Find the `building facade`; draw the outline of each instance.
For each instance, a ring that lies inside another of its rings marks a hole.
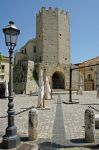
[[[97,90],[97,88],[99,85],[99,55],[98,57],[85,61],[79,64],[79,70],[81,74],[80,73],[83,82],[82,86],[83,90],[88,91]]]
[[[9,76],[9,58],[4,56],[3,56],[2,60],[0,64],[0,97],[5,97],[6,95],[6,88],[8,88]]]

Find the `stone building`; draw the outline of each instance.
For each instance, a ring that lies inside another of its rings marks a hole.
[[[0,97],[5,97],[6,95],[5,94],[7,86],[6,88],[7,85],[8,87],[9,75],[9,58],[4,56],[3,55],[2,61],[0,63]]]
[[[38,76],[40,68],[47,71],[46,72],[46,76],[48,76],[51,88],[54,89],[61,89],[68,90],[69,88],[69,82],[70,64],[71,66],[70,57],[70,28],[69,17],[69,13],[63,10],[57,9],[58,8],[52,9],[51,7],[47,9],[44,7],[37,13],[36,18],[36,38],[28,41],[15,55],[14,80],[14,91],[17,93],[22,93],[24,92],[28,94],[30,91],[34,91],[33,92],[38,90]],[[73,89],[77,89],[76,83],[78,82],[77,74],[75,71],[73,78],[74,85],[73,83]]]
[[[87,91],[96,90],[99,85],[99,55],[98,57],[85,61],[79,64],[79,70],[81,74],[81,77],[83,81],[83,85],[82,83],[83,90]]]

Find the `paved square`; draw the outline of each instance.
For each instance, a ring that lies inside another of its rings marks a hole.
[[[38,133],[38,149],[44,149],[46,146],[45,150],[63,148],[61,147],[79,146],[88,144],[89,143],[85,143],[84,138],[84,113],[86,108],[91,105],[93,107],[94,107],[99,110],[99,97],[97,100],[96,95],[96,91],[93,92],[86,92],[85,91],[83,95],[76,95],[76,93],[74,93],[72,97],[73,101],[79,101],[79,104],[65,104],[61,102],[66,101],[68,101],[69,97],[68,93],[64,93],[54,94],[53,96],[53,100],[46,100],[45,103],[46,109],[38,109],[39,114]],[[14,106],[16,113],[21,112],[15,116],[15,125],[17,126],[17,130],[18,134],[22,137],[27,137],[28,135],[28,108],[33,106],[37,108],[37,102],[38,98],[37,96],[21,95],[16,95],[14,98]],[[4,117],[8,114],[6,113],[7,109],[8,99],[0,99],[0,141],[2,141],[2,137],[5,133],[5,129],[7,126],[7,117]],[[77,148],[73,148],[74,150],[79,149]],[[95,111],[95,113],[99,113],[99,112]],[[85,149],[87,148],[82,148]]]

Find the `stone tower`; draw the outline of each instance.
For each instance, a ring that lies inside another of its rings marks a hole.
[[[21,91],[25,90],[27,94],[29,90],[30,91],[35,91],[36,87],[36,82],[34,82],[33,71],[35,68],[38,75],[41,67],[42,68],[49,80],[50,85],[52,89],[63,89],[68,90],[69,88],[69,82],[70,62],[70,30],[69,17],[69,13],[63,10],[57,9],[59,8],[52,9],[51,7],[47,9],[43,6],[40,11],[36,14],[36,38],[28,41],[20,50],[17,54],[15,58],[17,66],[19,64],[23,64],[24,60],[29,62],[27,64],[31,64],[29,65],[26,65],[31,67],[29,69],[27,66],[27,73],[24,73],[26,77],[24,78],[29,80],[24,80],[24,86],[22,82],[22,85],[23,89]],[[19,87],[20,82],[18,84],[17,81],[19,81],[23,81],[17,76],[15,79],[16,84],[14,84],[16,89],[17,86],[18,91],[20,86]],[[32,62],[35,64],[34,65],[30,65],[32,64]],[[31,61],[31,63],[28,61]]]
[[[41,62],[53,64],[59,64],[61,65],[66,64],[70,64],[70,31],[69,18],[69,14],[63,10],[61,10],[57,8],[53,10],[51,7],[47,10],[46,9],[44,6],[39,12],[36,17],[36,31],[37,49],[37,57]]]

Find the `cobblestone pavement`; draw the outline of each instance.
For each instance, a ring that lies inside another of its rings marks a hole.
[[[27,150],[26,146],[23,145],[26,144],[28,145],[32,143],[32,149],[37,150],[35,149],[42,150],[71,150],[83,150],[83,149],[87,150],[91,149],[95,149],[99,150],[99,147],[89,148],[91,144],[86,143],[84,139],[84,113],[86,108],[91,105],[93,107],[94,107],[99,110],[99,97],[97,100],[96,95],[96,91],[93,92],[86,92],[85,91],[83,95],[77,95],[74,93],[72,97],[73,102],[74,101],[79,101],[79,103],[77,104],[65,104],[61,102],[65,101],[69,101],[68,94],[61,94],[63,93],[53,95],[53,99],[51,100],[46,100],[45,103],[46,108],[44,109],[38,109],[39,114],[38,131],[38,142],[32,142],[24,141],[25,140],[28,135],[28,108],[33,106],[36,107],[37,105],[37,101],[38,97],[36,96],[22,95],[16,95],[14,98],[14,106],[16,113],[21,112],[19,114],[15,116],[15,124],[17,127],[17,131],[20,136],[20,137],[24,137],[22,138],[24,142],[22,144],[24,148],[25,146],[24,150]],[[6,99],[0,99],[0,142],[2,141],[2,137],[5,133],[5,129],[7,126],[7,119],[6,115],[8,100]],[[98,136],[98,130],[96,130],[96,144],[99,143]],[[23,150],[23,148],[17,148],[17,150]],[[94,111],[98,114],[99,112]]]

